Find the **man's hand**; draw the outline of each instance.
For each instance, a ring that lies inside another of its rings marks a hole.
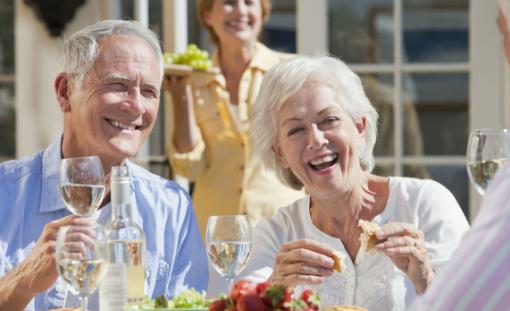
[[[89,225],[93,223],[93,220],[73,215],[70,215],[46,224],[36,244],[30,253],[22,263],[2,278],[0,278],[0,311],[6,308],[10,310],[22,310],[34,296],[52,286],[58,277],[55,260],[55,250],[57,234],[60,227],[70,225]]]

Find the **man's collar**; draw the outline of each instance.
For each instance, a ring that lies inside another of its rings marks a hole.
[[[61,149],[62,135],[61,135],[51,143],[46,149],[43,154],[42,160],[41,191],[41,197],[39,211],[41,213],[58,211],[66,208],[64,203],[61,198],[59,188],[59,174],[61,158]]]

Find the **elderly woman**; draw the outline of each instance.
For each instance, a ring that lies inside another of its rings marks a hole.
[[[330,57],[297,57],[277,65],[265,75],[254,109],[253,138],[264,163],[276,171],[283,182],[296,189],[305,189],[309,195],[280,210],[273,218],[261,221],[254,231],[252,256],[243,274],[255,281],[269,280],[285,285],[310,287],[318,292],[324,305],[350,304],[362,306],[370,310],[404,310],[417,294],[423,293],[434,277],[435,271],[448,260],[468,228],[468,224],[453,195],[437,182],[400,177],[382,177],[369,173],[374,164],[372,152],[376,136],[377,114],[364,93],[359,77],[340,61]],[[366,252],[361,248],[359,220],[368,220],[380,225],[381,229],[376,234],[380,242],[374,251]],[[346,268],[340,273],[333,273],[332,251],[340,252]]]
[[[171,77],[169,83],[174,110],[173,118],[174,130],[169,152],[172,165],[176,172],[194,182],[193,204],[203,234],[209,215],[247,214],[253,226],[260,218],[273,216],[276,209],[304,196],[304,194],[288,187],[280,182],[273,171],[263,169],[262,165],[252,157],[249,130],[252,119],[252,107],[258,92],[263,76],[270,68],[291,56],[270,50],[258,41],[262,26],[269,16],[271,9],[270,0],[235,0],[231,1],[217,0],[198,0],[199,18],[210,34],[212,42],[218,47],[212,58],[213,64],[221,69],[221,73],[214,76]],[[192,97],[191,87],[193,83],[195,92]]]

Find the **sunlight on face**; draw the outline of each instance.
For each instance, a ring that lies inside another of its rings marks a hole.
[[[277,142],[273,148],[283,167],[290,168],[305,186],[310,193],[328,193],[335,192],[357,179],[357,175],[362,171],[359,161],[359,147],[364,131],[363,123],[355,123],[342,107],[335,93],[330,87],[318,82],[310,81],[297,93],[290,97],[276,114],[277,126]]]

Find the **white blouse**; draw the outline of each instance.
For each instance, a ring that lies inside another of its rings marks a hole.
[[[328,306],[344,304],[361,306],[371,311],[384,310],[405,310],[416,296],[413,284],[403,272],[396,267],[386,255],[374,251],[367,253],[360,250],[354,263],[350,259],[340,239],[328,235],[320,230],[312,223],[309,212],[310,197],[306,197],[280,209],[274,217],[261,221],[254,230],[252,255],[248,264],[241,277],[257,282],[266,281],[271,274],[277,252],[281,244],[304,238],[313,239],[329,245],[341,253],[346,267],[343,272],[327,277],[321,285],[309,287],[319,293],[322,306]],[[437,271],[450,258],[468,227],[468,223],[454,197],[445,187],[434,181],[399,177],[391,177],[389,198],[385,210],[372,221],[381,225],[390,222],[405,222],[413,224],[423,231],[427,248],[433,268]],[[297,288],[298,292],[304,288]]]

